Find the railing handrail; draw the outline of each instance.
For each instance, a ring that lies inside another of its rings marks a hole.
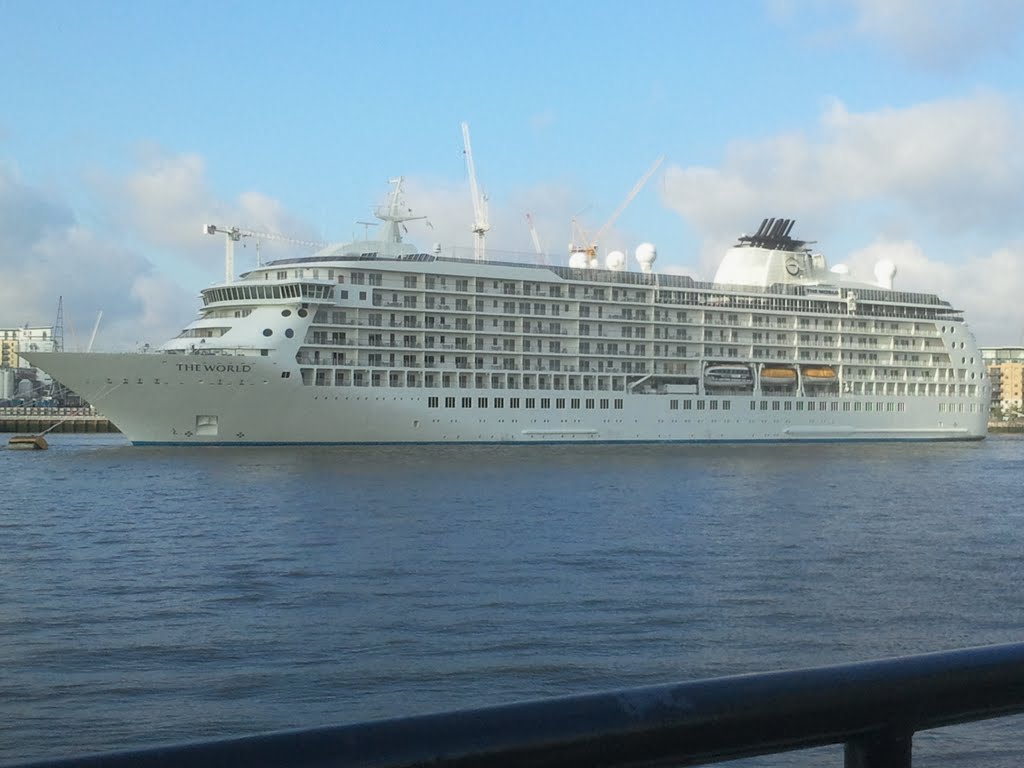
[[[389,768],[428,764],[432,766],[546,766],[561,764],[615,767],[701,764],[845,742],[847,767],[910,765],[910,740],[916,731],[1024,712],[1024,643],[966,649],[876,661],[651,686],[368,723],[283,732],[111,754],[27,763],[34,768],[82,768],[96,766],[146,768],[222,766],[229,763],[258,768],[332,765]]]

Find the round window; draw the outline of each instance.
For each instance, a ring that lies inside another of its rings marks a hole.
[[[291,310],[287,309],[285,309],[281,312],[282,316],[287,317],[291,315]]]
[[[271,336],[273,332],[271,329],[268,328],[263,330],[263,334],[266,338]]]
[[[295,335],[293,329],[288,328],[290,329],[286,329],[284,333],[287,338],[291,338]]]
[[[309,314],[308,313],[306,309],[299,309],[297,313],[299,317],[305,317]]]

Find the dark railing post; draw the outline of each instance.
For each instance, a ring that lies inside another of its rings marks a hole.
[[[912,732],[888,730],[876,731],[846,741],[844,768],[912,768]]]

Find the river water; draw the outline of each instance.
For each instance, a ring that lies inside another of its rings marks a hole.
[[[0,451],[0,761],[13,761],[405,715],[647,684],[859,660],[1021,640],[1024,438],[1006,435],[966,444],[508,447],[133,448],[117,435],[52,435],[49,452]],[[1019,765],[1024,757],[1022,720],[1010,719],[917,735],[914,765]],[[747,765],[841,765],[841,747],[743,762]]]

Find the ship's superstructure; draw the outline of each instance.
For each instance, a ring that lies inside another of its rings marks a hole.
[[[980,439],[985,436],[990,394],[985,365],[960,312],[934,295],[893,290],[894,267],[882,263],[875,284],[853,282],[802,241],[791,239],[792,220],[768,220],[727,252],[713,282],[654,272],[655,249],[646,243],[637,249],[638,270],[629,272],[622,253],[610,253],[605,265],[551,266],[454,258],[422,252],[402,241],[398,184],[390,202],[376,211],[384,224],[381,239],[330,246],[311,256],[273,262],[203,291],[200,316],[156,354],[35,354],[30,360],[92,403],[138,444],[211,444],[471,442],[902,440]]]

